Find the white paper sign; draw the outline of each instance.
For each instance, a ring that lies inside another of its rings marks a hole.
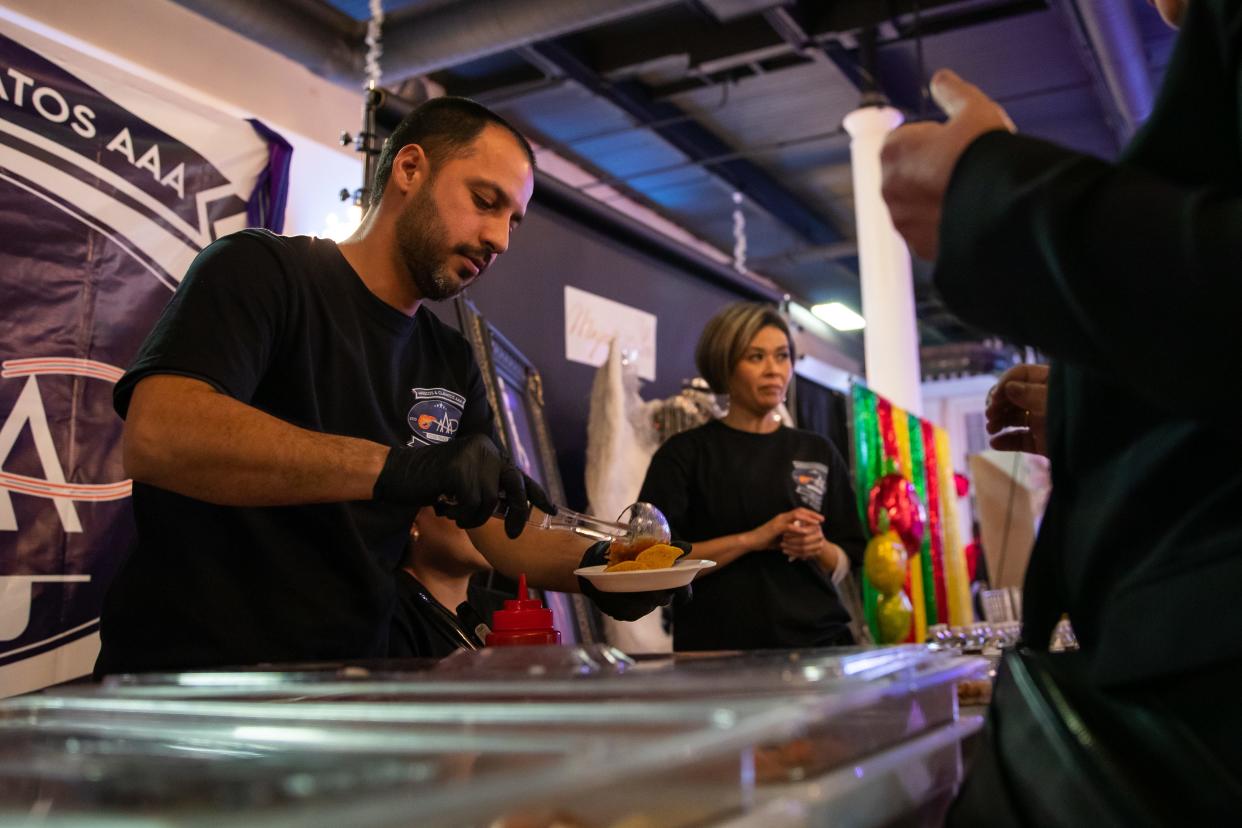
[[[623,351],[637,352],[637,373],[643,379],[654,380],[656,361],[656,316],[651,314],[570,286],[565,286],[566,358],[572,361],[594,366],[602,365],[607,358],[610,342],[614,337]]]

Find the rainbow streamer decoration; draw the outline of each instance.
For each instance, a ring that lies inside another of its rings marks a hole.
[[[966,625],[973,622],[965,555],[958,535],[956,493],[947,433],[930,422],[904,411],[858,382],[852,384],[850,398],[854,471],[857,500],[863,525],[868,527],[867,504],[872,487],[882,475],[897,471],[913,484],[928,513],[921,549],[908,550],[906,592],[913,608],[913,621],[907,641],[926,641],[927,627],[934,624]],[[874,639],[881,643],[894,643],[882,640],[876,614],[878,592],[863,570],[862,580],[864,613]]]

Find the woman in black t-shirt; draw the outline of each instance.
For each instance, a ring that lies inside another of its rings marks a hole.
[[[860,566],[865,542],[845,461],[824,437],[785,426],[777,412],[792,376],[793,348],[788,326],[772,306],[744,302],[724,309],[705,326],[696,350],[696,365],[713,390],[730,397],[727,416],[670,438],[653,456],[639,499],[657,505],[668,517],[674,536],[694,543],[692,557],[716,560],[717,566],[696,580],[694,600],[674,611],[674,649],[679,650],[794,648],[850,644],[849,617],[833,586],[854,566]]]

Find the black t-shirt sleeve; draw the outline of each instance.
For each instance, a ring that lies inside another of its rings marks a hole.
[[[650,463],[639,496],[639,501],[650,503],[660,509],[667,519],[674,539],[685,540],[687,531],[692,452],[688,437],[674,437],[658,449]]]
[[[222,238],[203,250],[193,261],[188,272],[143,345],[130,368],[114,389],[114,408],[123,419],[126,415],[135,385],[145,377],[157,374],[174,374],[199,379],[243,402],[249,402],[276,349],[288,305],[287,276],[273,252],[259,238],[243,233]]]
[[[837,449],[828,443],[829,461],[828,486],[824,496],[822,513],[825,518],[823,525],[825,537],[842,548],[850,561],[851,569],[858,570],[862,567],[865,548],[867,540],[862,527],[850,475],[850,469]]]

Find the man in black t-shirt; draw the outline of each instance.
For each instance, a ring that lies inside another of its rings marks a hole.
[[[199,255],[115,392],[115,408],[124,419],[124,463],[133,485],[138,540],[104,600],[98,673],[203,668],[264,662],[355,659],[386,656],[397,568],[415,512],[429,505],[457,521],[496,568],[552,590],[578,590],[573,573],[585,544],[569,535],[522,531],[532,506],[552,511],[543,492],[497,451],[481,375],[467,342],[422,306],[423,301],[449,298],[471,283],[504,251],[533,193],[533,154],[525,139],[499,117],[473,102],[443,97],[420,106],[398,127],[381,152],[371,206],[356,233],[340,246],[328,240],[245,231],[218,240]],[[662,604],[667,595],[645,594],[602,608],[633,615],[635,603]],[[504,521],[491,519],[498,506],[506,509]]]

